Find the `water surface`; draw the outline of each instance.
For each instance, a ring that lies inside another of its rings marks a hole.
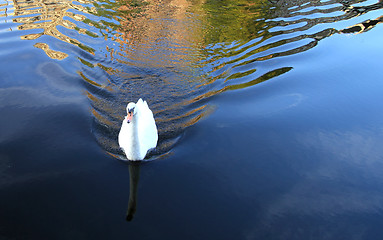
[[[195,1],[177,0],[155,1],[67,1],[47,0],[3,1],[0,7],[0,237],[6,239],[332,239],[374,239],[382,237],[383,170],[383,117],[381,109],[383,78],[380,68],[383,10],[381,1]],[[154,113],[159,131],[159,145],[143,164],[127,164],[116,140],[127,103],[141,97],[147,101]]]

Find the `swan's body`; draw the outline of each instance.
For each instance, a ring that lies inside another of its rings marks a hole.
[[[158,136],[157,129],[153,115],[152,111],[149,108],[146,101],[139,99],[136,104],[131,102],[127,106],[127,115],[124,119],[119,133],[118,140],[120,146],[124,152],[128,160],[135,161],[144,159],[149,150],[155,148],[157,144]]]

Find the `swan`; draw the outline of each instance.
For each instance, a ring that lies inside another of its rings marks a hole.
[[[124,152],[128,160],[134,161],[143,160],[148,152],[150,150],[156,147],[158,139],[158,134],[157,129],[153,115],[152,111],[150,110],[146,101],[144,101],[140,98],[137,103],[131,102],[126,106],[127,111],[127,115],[124,119],[119,133],[118,138],[119,145]]]

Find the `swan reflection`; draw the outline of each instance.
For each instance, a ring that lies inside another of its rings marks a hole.
[[[128,208],[126,216],[126,220],[130,222],[133,218],[136,211],[137,201],[137,192],[139,179],[140,169],[140,163],[135,162],[131,162],[129,165],[129,172],[130,178],[129,176],[130,181],[129,188],[130,188],[129,193],[129,197]]]

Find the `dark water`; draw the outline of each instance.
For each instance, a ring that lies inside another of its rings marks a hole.
[[[186,0],[140,1],[0,0],[0,239],[381,239],[383,235],[383,93],[382,57],[383,53],[383,1],[302,1]],[[127,102],[146,99],[154,113],[159,131],[159,145],[144,164],[129,164],[120,160],[122,152],[118,148],[117,137]]]

